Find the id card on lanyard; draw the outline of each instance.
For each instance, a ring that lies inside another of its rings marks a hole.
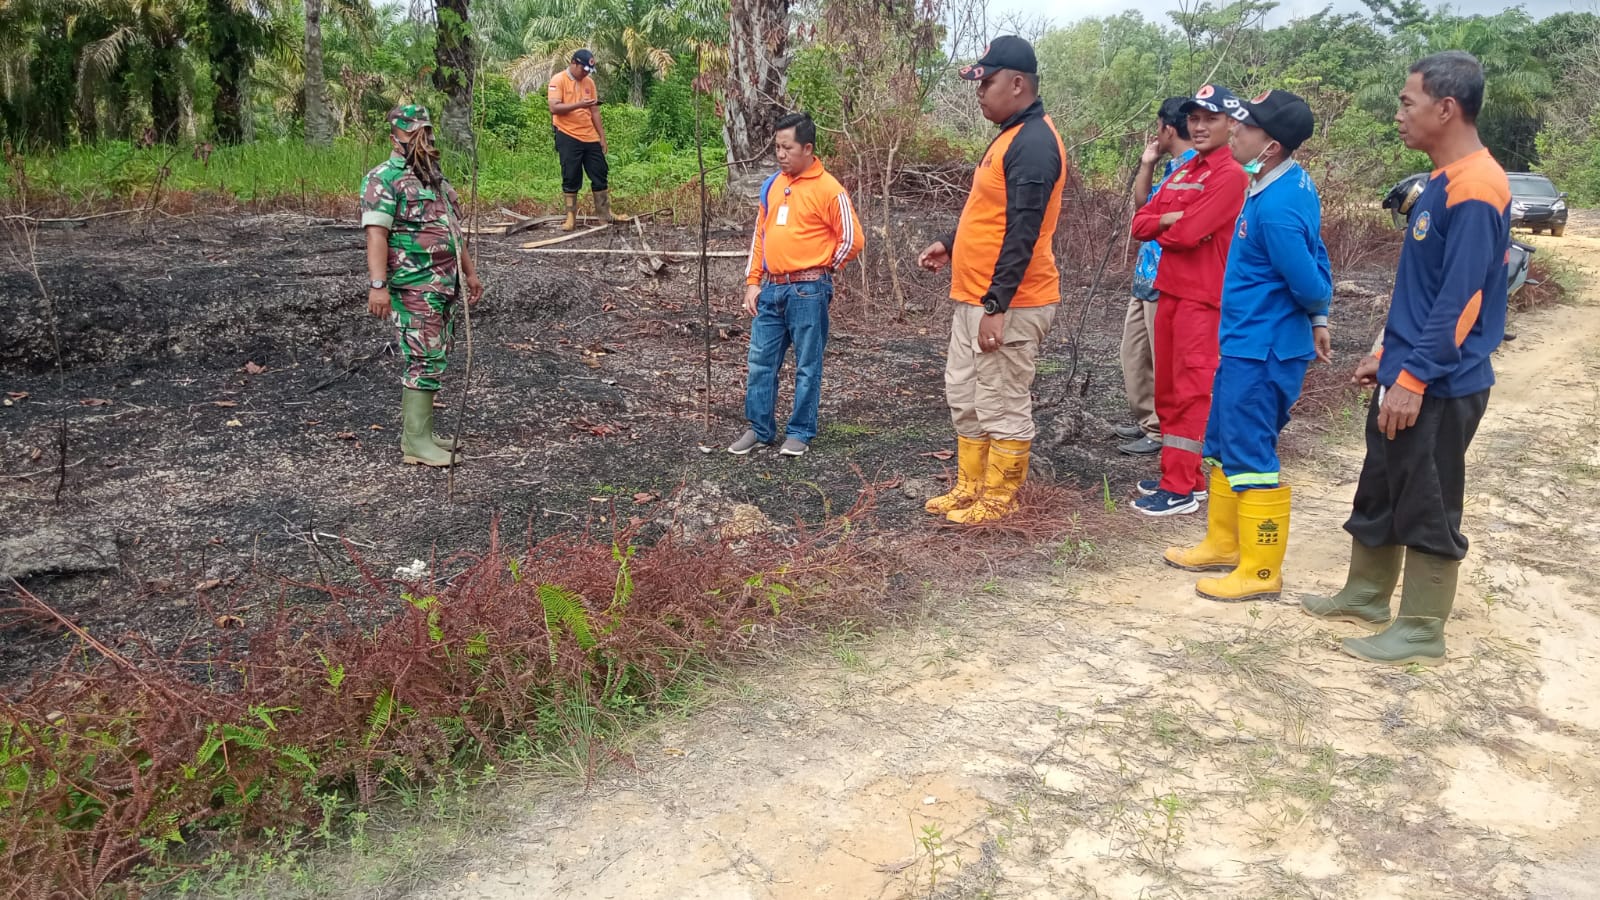
[[[783,192],[784,196],[784,201],[777,209],[775,221],[775,226],[782,226],[786,225],[788,216],[788,199],[791,192],[791,188],[785,187]]]

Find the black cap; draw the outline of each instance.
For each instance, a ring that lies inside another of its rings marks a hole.
[[[595,69],[594,55],[589,49],[579,49],[572,56],[571,61],[580,64],[585,71],[592,73]]]
[[[1272,138],[1280,143],[1286,152],[1293,152],[1314,134],[1315,128],[1313,114],[1309,106],[1303,98],[1291,92],[1279,90],[1270,90],[1241,105],[1245,115],[1239,120],[1245,124],[1261,128]]]
[[[985,49],[978,62],[960,69],[960,77],[966,80],[979,81],[994,71],[1005,69],[1030,74],[1037,74],[1038,66],[1034,49],[1028,41],[1018,36],[1008,35],[995,38]]]
[[[1196,109],[1202,108],[1214,112],[1227,114],[1232,118],[1243,121],[1242,102],[1227,87],[1217,84],[1207,84],[1200,87],[1192,98],[1183,103],[1179,110],[1186,115]]]

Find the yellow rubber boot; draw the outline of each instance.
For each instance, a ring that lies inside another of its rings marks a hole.
[[[1208,492],[1208,523],[1205,537],[1198,545],[1188,548],[1169,548],[1164,555],[1165,562],[1170,566],[1192,572],[1231,571],[1240,563],[1239,540],[1238,495],[1230,486],[1220,464],[1211,468]]]
[[[1032,441],[991,439],[989,447],[983,490],[977,500],[967,508],[953,510],[947,514],[947,520],[960,524],[979,524],[998,520],[1016,510],[1015,496],[1027,477]]]
[[[956,484],[950,492],[926,501],[925,510],[930,514],[945,515],[953,511],[971,506],[980,496],[984,484],[990,441],[988,437],[972,438],[958,435],[958,464]]]
[[[577,215],[579,195],[575,193],[566,193],[564,196],[565,218],[560,230],[564,232],[571,232],[575,230]]]
[[[1200,579],[1196,586],[1197,594],[1207,599],[1224,602],[1237,602],[1278,598],[1282,588],[1282,566],[1289,534],[1291,495],[1288,485],[1279,488],[1242,491],[1238,498],[1238,528],[1241,558],[1238,567],[1225,577]]]

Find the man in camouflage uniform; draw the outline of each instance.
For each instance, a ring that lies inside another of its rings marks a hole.
[[[434,436],[434,394],[439,390],[453,331],[453,319],[464,275],[468,302],[475,305],[484,290],[462,241],[460,201],[455,189],[443,178],[428,111],[420,105],[403,105],[389,113],[393,151],[389,159],[371,170],[364,179],[361,204],[369,278],[368,311],[377,316],[389,315],[396,328],[405,361],[401,447],[404,464],[451,466],[459,447],[452,438],[442,441]]]

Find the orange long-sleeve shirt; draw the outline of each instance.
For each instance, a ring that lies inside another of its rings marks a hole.
[[[760,285],[763,274],[789,274],[815,268],[837,269],[856,257],[865,246],[864,235],[846,190],[817,160],[798,177],[780,173],[766,182],[766,193],[756,221],[747,271],[747,285]]]

